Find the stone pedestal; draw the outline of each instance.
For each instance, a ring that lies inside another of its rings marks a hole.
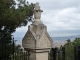
[[[40,19],[40,17],[39,16],[41,16],[40,15],[37,17],[37,16],[35,16],[37,19],[34,20],[31,25],[28,26],[28,30],[27,33],[25,35],[22,41],[22,45],[26,51],[28,50],[30,55],[29,57],[29,60],[48,60],[49,51],[51,50],[52,47],[52,44],[53,43],[51,38],[47,32],[47,27],[45,26]],[[40,10],[37,10],[35,13],[39,13],[38,11],[40,11]],[[41,12],[40,13],[41,13]],[[38,17],[39,17],[39,18]]]

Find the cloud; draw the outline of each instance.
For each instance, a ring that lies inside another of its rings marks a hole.
[[[50,31],[49,33],[51,37],[62,37],[69,36],[73,36],[80,35],[80,29],[78,30],[58,30]]]
[[[39,2],[40,4],[40,6],[43,11],[41,19],[43,23],[47,26],[47,29],[49,33],[52,37],[55,36],[66,36],[70,35],[68,36],[73,35],[78,35],[80,32],[79,33],[80,29],[80,0],[29,0],[30,4],[32,1],[34,3]],[[28,26],[20,28],[18,28],[15,34],[15,37],[17,34],[17,36],[21,35],[19,36],[23,36],[26,32],[28,28]],[[28,25],[31,24],[30,22]]]
[[[49,12],[50,13],[45,15],[47,16],[43,15],[42,19],[43,17],[43,21],[49,28],[51,32],[52,29],[53,31],[55,27],[57,31],[57,29],[63,29],[61,30],[66,29],[70,29],[68,30],[73,29],[71,30],[78,28],[76,29],[80,29],[79,26],[80,28],[80,19],[79,21],[80,17],[79,18],[80,14],[75,13],[77,14],[74,13],[74,11],[77,9],[75,8],[67,8],[59,11],[55,14],[54,15],[52,11],[51,13]],[[47,17],[47,18],[46,19],[46,17]]]

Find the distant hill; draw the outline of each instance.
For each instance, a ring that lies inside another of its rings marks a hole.
[[[77,36],[72,36],[60,37],[52,37],[52,40],[56,40],[60,41],[61,40],[65,40],[65,41],[69,39],[72,41],[77,37],[80,37],[80,35],[75,35]]]
[[[60,37],[52,37],[53,43],[53,47],[60,47],[60,46],[65,44],[67,41],[66,40],[70,39],[72,42],[76,37],[80,37],[80,35],[76,35],[78,36],[72,36]]]

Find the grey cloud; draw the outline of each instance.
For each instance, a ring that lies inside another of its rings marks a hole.
[[[70,35],[68,36],[75,35],[79,35],[80,33],[80,0],[29,0],[29,2],[34,2],[32,3],[39,2],[42,10],[43,10],[42,17],[41,19],[43,23],[47,26],[47,29],[49,33],[52,37],[55,36],[66,36]],[[15,36],[24,36],[24,34],[25,34],[27,30],[24,29],[26,29],[26,28],[28,27],[24,28],[22,30],[22,28],[16,31]],[[23,30],[25,30],[24,33]]]
[[[43,1],[41,3],[42,7],[44,7],[46,9],[61,9],[73,7],[78,7],[80,4],[80,0],[50,0],[46,1],[47,2]]]
[[[75,8],[77,8],[75,12],[74,10],[74,13],[80,14],[80,5],[77,7]]]
[[[49,32],[52,37],[59,36],[57,37],[66,36],[71,36],[76,35],[80,35],[80,30],[54,30]]]
[[[22,39],[24,36],[26,32],[15,32],[17,33],[13,33],[13,34],[15,38],[18,37]]]

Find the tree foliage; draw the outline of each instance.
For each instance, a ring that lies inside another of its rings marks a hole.
[[[24,26],[29,22],[27,21],[32,21],[33,12],[34,6],[34,4],[33,3],[29,4],[29,3],[25,1],[27,0],[15,0],[17,1],[13,0],[0,0],[0,33],[3,32],[9,33],[7,32],[11,33],[15,32],[15,29],[19,27]]]
[[[79,60],[80,58],[80,38],[75,38],[72,42],[69,38],[63,47],[62,44],[60,48],[57,48],[57,50],[52,50],[50,52],[50,59],[48,60],[53,60],[54,59],[55,60],[54,58],[56,58],[56,60],[75,60]],[[55,52],[56,51],[56,55],[55,57],[54,55],[55,53],[52,52]],[[54,47],[54,49],[55,49],[55,48]]]
[[[12,51],[8,49],[8,47],[10,47],[12,43],[13,45],[12,40],[12,33],[16,31],[16,28],[24,26],[26,26],[29,21],[33,21],[32,20],[33,13],[34,5],[33,3],[29,4],[26,0],[0,0],[0,56],[4,56],[5,55],[1,53],[1,49],[5,51],[2,52],[4,53],[7,51],[11,51],[11,52],[8,52],[6,53],[10,54],[14,53],[13,52],[12,53],[13,49]],[[6,48],[2,48],[5,47],[6,46]],[[7,57],[8,56],[10,55],[7,55]]]
[[[77,47],[80,46],[80,38],[75,38],[75,40],[71,42],[70,40],[67,40],[67,43],[65,44],[65,58],[66,60],[74,60],[75,59],[75,54],[77,55],[76,53],[75,50],[74,50],[75,48],[74,47],[76,46]],[[77,50],[77,49],[76,49]],[[78,52],[78,51],[77,52]]]

